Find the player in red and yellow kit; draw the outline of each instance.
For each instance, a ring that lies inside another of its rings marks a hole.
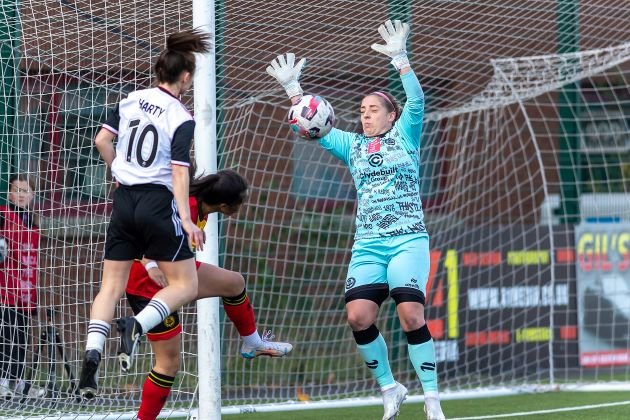
[[[245,282],[243,276],[239,273],[208,264],[196,262],[199,282],[197,299],[219,296],[223,298],[223,305],[228,317],[234,324],[243,340],[241,354],[244,358],[251,359],[261,355],[273,357],[283,357],[292,350],[292,344],[268,341],[260,337],[257,331],[253,309],[245,290]],[[144,384],[141,404],[138,416],[138,420],[152,420],[158,416],[167,399],[180,364],[181,340],[181,326],[178,313],[174,312],[147,333],[155,356],[155,364]],[[237,213],[246,196],[248,185],[243,177],[231,170],[224,170],[193,181],[190,187],[190,214],[202,230],[205,225],[208,214],[218,212],[228,216]],[[126,290],[127,298],[134,312],[138,314],[158,291],[167,284],[167,280],[154,261],[145,259],[133,262]]]

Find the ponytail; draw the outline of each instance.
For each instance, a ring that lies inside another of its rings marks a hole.
[[[167,39],[166,47],[160,54],[156,62],[154,69],[159,83],[175,83],[183,71],[194,73],[196,65],[194,53],[206,53],[210,51],[212,35],[198,29],[183,31],[171,34]]]

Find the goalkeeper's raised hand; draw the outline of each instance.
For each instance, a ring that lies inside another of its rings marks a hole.
[[[392,20],[387,20],[385,23],[379,26],[378,31],[385,42],[385,45],[379,44],[372,44],[371,48],[376,51],[392,58],[391,62],[399,71],[406,68],[410,67],[409,61],[407,57],[406,42],[410,32],[409,24],[396,20],[392,24]]]
[[[306,61],[305,57],[296,63],[295,62],[295,56],[292,52],[285,55],[280,55],[275,59],[272,60],[270,64],[266,69],[267,73],[276,79],[283,87],[290,98],[298,97],[302,95],[303,91],[299,83],[299,79],[301,71]]]

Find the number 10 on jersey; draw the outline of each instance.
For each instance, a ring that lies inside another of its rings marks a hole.
[[[158,145],[158,133],[156,128],[151,124],[147,124],[142,130],[137,139],[136,140],[136,135],[139,129],[141,119],[134,119],[129,122],[129,129],[131,129],[126,156],[126,161],[131,162],[135,147],[135,155],[138,164],[143,167],[147,167],[151,165],[156,158]],[[143,152],[145,141],[150,132],[152,142],[149,156],[145,159]]]

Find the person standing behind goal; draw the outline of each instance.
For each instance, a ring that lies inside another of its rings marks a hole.
[[[36,215],[33,211],[35,192],[34,186],[26,175],[16,174],[9,178],[8,204],[0,206],[0,397],[9,397],[15,392],[19,394],[41,397],[44,390],[35,390],[30,383],[24,380],[24,375],[32,318],[37,316],[38,255],[40,246],[40,234]],[[14,387],[10,388],[10,381],[14,382]]]
[[[205,234],[192,220],[188,203],[189,187],[190,149],[196,122],[178,98],[192,86],[195,63],[194,53],[209,53],[211,35],[196,29],[172,34],[168,37],[165,50],[160,53],[154,68],[159,86],[130,93],[107,119],[95,139],[96,147],[119,185],[113,195],[113,209],[107,232],[101,288],[92,305],[85,354],[79,384],[81,395],[88,399],[95,397],[97,389],[97,374],[101,356],[114,314],[115,307],[124,293],[133,261],[145,257],[156,261],[170,283],[157,293],[135,317],[120,318],[117,322],[120,339],[119,361],[123,372],[130,369],[138,339],[182,306],[196,298],[198,285],[197,272],[192,247],[194,243],[201,250],[205,241]],[[118,140],[114,148],[113,140],[116,136]]]
[[[357,190],[358,203],[355,240],[345,286],[347,318],[360,354],[381,388],[384,406],[383,420],[395,419],[407,394],[407,388],[395,381],[389,365],[387,346],[375,323],[381,304],[390,295],[396,304],[398,316],[407,338],[409,357],[422,385],[425,399],[425,412],[428,420],[444,420],[439,400],[434,345],[424,318],[425,296],[430,264],[429,253],[429,236],[425,227],[420,194],[419,148],[424,114],[424,95],[417,77],[411,68],[406,52],[406,41],[409,34],[409,24],[388,20],[377,29],[386,44],[373,44],[371,49],[389,56],[400,75],[407,98],[405,107],[401,110],[393,96],[385,92],[373,91],[362,99],[360,106],[362,133],[345,132],[334,128],[320,140],[320,145],[345,163],[349,168]],[[294,104],[303,94],[298,80],[305,59],[294,65],[294,54],[288,54],[273,60],[267,70],[285,89]]]

